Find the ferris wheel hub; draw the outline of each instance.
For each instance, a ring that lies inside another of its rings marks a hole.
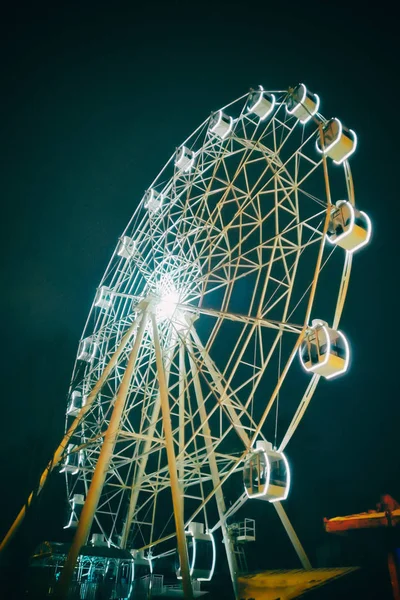
[[[157,316],[159,320],[171,319],[176,311],[179,300],[179,294],[174,288],[168,291],[163,293],[158,297],[157,302]]]

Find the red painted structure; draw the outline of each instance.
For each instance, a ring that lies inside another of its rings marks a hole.
[[[391,534],[396,527],[400,527],[400,504],[389,495],[383,495],[375,510],[370,510],[366,512],[341,517],[337,517],[330,519],[324,519],[324,523],[325,531],[329,533],[339,533],[351,530],[386,527],[389,530],[387,551],[388,555],[388,567],[394,600],[400,600],[400,579],[399,566],[396,560],[396,551],[395,536]]]

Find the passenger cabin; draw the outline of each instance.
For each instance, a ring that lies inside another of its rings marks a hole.
[[[74,451],[75,445],[70,443],[67,447],[67,455],[61,469],[60,468],[60,473],[65,472],[69,472],[72,476],[78,473],[82,455],[81,451]]]
[[[331,118],[324,126],[322,132],[322,141],[318,136],[316,143],[316,145],[318,152],[323,153],[331,158],[335,164],[341,164],[351,156],[355,152],[357,144],[357,138],[356,134],[353,130],[349,129],[342,124],[340,120],[336,118]]]
[[[328,242],[339,246],[352,253],[364,246],[369,242],[371,236],[372,226],[369,218],[364,212],[357,210],[349,201],[341,200],[335,203],[337,204],[332,208],[331,218],[327,235]]]
[[[184,146],[177,149],[175,159],[175,165],[179,172],[180,171],[186,173],[190,171],[194,165],[195,155],[193,151]]]
[[[290,471],[287,459],[284,454],[273,449],[271,443],[264,441],[258,441],[256,445],[256,449],[249,454],[245,461],[243,472],[244,485],[246,493],[249,498],[257,498],[271,502],[281,501],[286,499],[288,495],[290,487]]]
[[[164,199],[162,194],[157,192],[151,187],[146,193],[144,199],[144,208],[147,209],[150,213],[154,213],[160,210]]]
[[[307,123],[318,111],[320,104],[320,100],[319,96],[308,91],[306,87],[303,83],[299,83],[294,89],[290,90],[286,103],[286,109],[289,114],[294,116],[303,124]]]
[[[120,241],[117,250],[117,255],[123,258],[128,259],[132,258],[136,247],[136,243],[133,239],[128,236],[123,236]]]
[[[209,132],[223,139],[226,138],[232,130],[233,126],[233,120],[231,116],[225,115],[221,110],[211,115],[209,125]]]
[[[84,505],[85,500],[83,494],[75,494],[70,502],[70,512],[68,522],[64,529],[72,527],[77,527],[82,510]]]
[[[94,305],[104,310],[108,310],[112,305],[114,294],[110,288],[106,286],[102,286],[97,290]]]
[[[188,531],[185,532],[186,536],[188,552],[190,575],[193,579],[200,581],[211,581],[214,572],[216,556],[216,549],[214,539],[212,533],[204,533],[204,524],[193,522],[189,524]],[[182,579],[180,565],[179,554],[176,552],[176,575],[178,579]]]
[[[81,391],[76,390],[71,393],[70,400],[68,404],[67,412],[68,416],[75,417],[78,415],[81,409],[84,405],[86,401],[86,396],[83,396]]]
[[[81,341],[78,348],[78,354],[77,359],[86,362],[91,363],[94,359],[97,353],[98,345],[94,341],[92,337],[89,337],[82,340]]]
[[[307,332],[299,350],[301,363],[306,371],[320,375],[327,379],[331,379],[347,371],[350,356],[349,345],[344,335],[339,331],[329,328],[326,322],[317,319],[312,321],[312,325]]]
[[[276,101],[275,96],[264,91],[262,87],[263,86],[259,86],[259,90],[255,90],[250,93],[248,100],[247,106],[247,110],[249,113],[257,115],[261,121],[265,119],[270,115],[274,108]]]

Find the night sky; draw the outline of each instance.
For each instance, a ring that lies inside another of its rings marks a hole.
[[[351,162],[358,207],[370,214],[374,227],[371,245],[355,256],[348,297],[341,323],[352,344],[352,365],[348,376],[319,386],[311,405],[289,448],[293,474],[293,491],[285,506],[312,560],[323,538],[322,518],[371,509],[385,492],[400,500],[398,433],[400,406],[398,391],[398,292],[399,258],[398,130],[399,82],[395,17],[385,3],[375,3],[374,13],[364,5],[329,3],[192,3],[176,1],[133,9],[133,4],[92,2],[16,3],[1,17],[1,244],[2,248],[1,301],[3,357],[1,363],[1,533],[6,531],[56,446],[63,432],[66,395],[78,342],[99,281],[118,238],[144,192],[174,150],[210,113],[261,83],[267,89],[283,89],[302,81],[321,97],[321,113],[338,117],[357,132],[360,144]],[[17,544],[34,546],[44,538],[57,539],[64,516],[63,482],[57,476]],[[290,548],[277,538],[278,558],[291,562]],[[274,526],[274,535],[286,535]]]

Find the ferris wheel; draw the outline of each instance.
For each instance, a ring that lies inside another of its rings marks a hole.
[[[348,160],[357,147],[357,136],[336,118],[327,120],[319,113],[320,98],[301,84],[287,91],[253,90],[211,115],[179,146],[145,193],[120,239],[98,288],[80,342],[69,394],[61,469],[65,474],[70,510],[65,528],[77,528],[71,551],[75,556],[90,534],[101,535],[108,545],[135,551],[151,565],[178,548],[177,572],[189,597],[191,580],[211,579],[215,565],[216,531],[221,530],[234,588],[237,574],[236,556],[226,520],[245,502],[268,501],[274,505],[304,565],[308,561],[282,506],[290,490],[290,461],[284,452],[304,414],[321,377],[331,379],[347,371],[350,359],[349,343],[338,327],[348,287],[353,252],[367,243],[372,232],[369,217],[357,208]]]

